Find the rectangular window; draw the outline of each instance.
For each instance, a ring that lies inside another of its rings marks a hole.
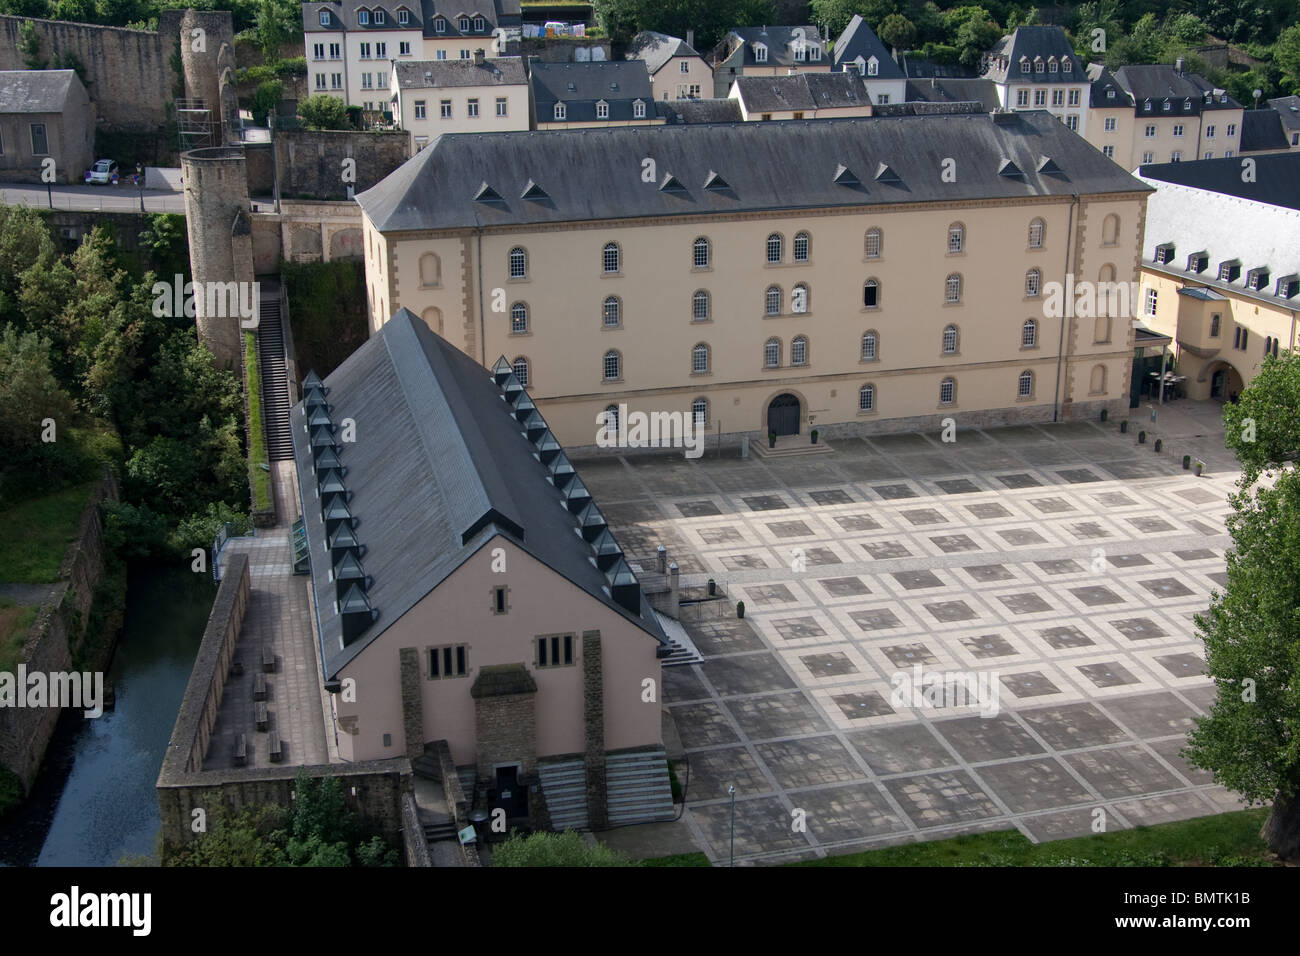
[[[1144,152],[1142,158],[1142,164],[1150,164],[1154,162],[1154,152]]]
[[[886,93],[882,93],[877,95],[877,105],[888,105],[890,101],[890,95]]]
[[[1173,151],[1171,154],[1171,162],[1177,163],[1182,161],[1182,157],[1181,151]]]
[[[313,45],[313,59],[318,60],[324,59],[325,55],[325,45],[322,43],[317,43]]]
[[[1203,159],[1211,159],[1215,157],[1213,151],[1206,151],[1203,156]]]
[[[376,73],[376,84],[378,88],[384,88],[388,87],[388,74],[385,72]]]
[[[1184,133],[1184,126],[1181,124],[1174,124],[1173,129],[1173,137],[1182,137]]]
[[[398,24],[403,25],[407,25],[409,21],[409,12],[405,10],[399,10],[397,13]]]
[[[1074,107],[1080,106],[1081,100],[1081,92],[1077,89],[1073,89],[1069,91],[1068,98],[1068,105]]]
[[[1154,138],[1156,135],[1157,129],[1154,124],[1145,125],[1144,134],[1146,138]]]
[[[1105,118],[1104,125],[1105,132],[1113,132],[1117,130],[1117,119],[1113,117]]]
[[[373,89],[373,74],[369,73],[363,73],[361,76],[362,81],[361,85],[363,89]]]
[[[1157,298],[1157,290],[1154,288],[1148,288],[1146,291],[1146,306],[1145,310],[1147,315],[1152,316],[1156,316]]]
[[[685,74],[689,73],[689,63],[686,59],[679,62],[679,71],[681,74]]]
[[[45,124],[41,123],[32,123],[30,127],[32,149],[33,155],[44,155],[48,153],[48,147]]]
[[[1107,145],[1103,147],[1103,152],[1106,157],[1112,159],[1114,158],[1114,145]]]
[[[493,612],[499,614],[503,614],[507,612],[506,591],[506,587],[497,587],[493,589]]]
[[[325,90],[327,86],[326,74],[315,74],[315,88],[318,90]]]
[[[386,42],[377,42],[375,46],[376,58],[379,59],[387,59],[386,46]]]
[[[470,59],[470,51],[467,49],[461,49],[460,52],[460,59],[465,60]]]
[[[341,48],[339,43],[329,43],[329,55],[330,59],[341,59]]]
[[[1226,131],[1227,136],[1232,137],[1236,135],[1236,124],[1228,124]],[[1294,139],[1293,142],[1294,145]]]
[[[1077,114],[1072,114],[1067,116],[1066,121],[1067,128],[1074,132],[1078,131],[1079,118]]]
[[[411,47],[409,42],[399,42],[399,56],[411,56]]]
[[[1017,106],[1029,106],[1029,90],[1025,89],[1019,89],[1017,92]]]
[[[331,88],[335,90],[342,89],[342,73],[333,73],[331,76]]]
[[[1212,313],[1211,318],[1209,332],[1209,337],[1219,337],[1220,333],[1221,319],[1221,313]]]
[[[1034,90],[1034,106],[1045,106],[1047,101],[1047,91],[1043,90]]]
[[[495,100],[495,115],[498,117],[506,117],[508,114],[508,102],[506,97],[497,97]]]
[[[1052,91],[1052,106],[1059,107],[1064,105],[1064,91],[1059,89]]]
[[[414,118],[420,120],[426,119],[426,101],[419,100],[414,102]]]
[[[569,666],[574,664],[573,647],[573,634],[551,635],[537,638],[537,667],[542,668]]]
[[[467,675],[467,645],[462,644],[429,649],[429,678],[434,679],[441,679],[463,677]]]
[[[360,59],[367,59],[371,58],[371,44],[367,42],[360,43]]]
[[[1215,137],[1216,129],[1215,125],[1207,125],[1205,133],[1205,137],[1208,139],[1212,139]]]
[[[479,102],[477,98],[470,98],[467,103],[467,116],[470,118],[479,118]]]
[[[435,59],[439,61],[447,60],[447,51],[441,49],[436,51]]]
[[[448,119],[452,118],[452,100],[440,100],[440,118],[444,119]]]

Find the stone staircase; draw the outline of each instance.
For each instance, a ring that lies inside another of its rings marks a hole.
[[[538,769],[541,786],[554,830],[561,831],[569,829],[582,830],[589,826],[588,815],[585,766],[582,757],[557,761],[539,761]]]
[[[293,452],[290,428],[290,409],[279,288],[277,282],[274,293],[267,291],[261,298],[257,335],[263,410],[263,419],[268,455],[271,461],[293,459]]]
[[[662,749],[608,755],[606,759],[606,774],[608,817],[611,826],[672,820],[675,816],[666,753]]]

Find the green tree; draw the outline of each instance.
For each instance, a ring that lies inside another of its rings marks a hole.
[[[1240,396],[1239,401],[1224,407],[1225,444],[1237,454],[1243,466],[1243,481],[1246,486],[1253,484],[1263,474],[1300,455],[1300,353],[1280,352],[1278,359],[1267,355],[1260,372]]]
[[[267,63],[273,63],[278,59],[282,48],[300,28],[300,16],[298,4],[284,2],[284,0],[258,0],[256,7],[256,31],[257,41]]]
[[[877,32],[881,40],[889,46],[902,51],[911,50],[917,38],[917,28],[911,21],[901,14],[892,13],[882,21]]]
[[[43,421],[53,419],[58,430],[71,424],[73,406],[70,398],[60,386],[50,367],[50,339],[33,332],[20,333],[13,325],[7,325],[0,335],[0,447],[3,451],[4,461],[0,463],[7,466],[14,460],[29,461],[38,456],[42,442]]]
[[[188,243],[186,221],[184,215],[172,213],[157,213],[147,215],[146,225],[139,236],[139,246],[146,254],[149,266],[159,275],[171,282],[178,273],[183,276],[189,274]]]
[[[349,127],[346,106],[342,99],[328,94],[314,94],[301,101],[298,106],[298,115],[310,129],[325,130],[343,130]]]
[[[540,832],[526,836],[513,834],[494,848],[492,856],[493,865],[503,867],[622,867],[639,865],[603,845],[588,846],[582,835],[575,831],[569,830],[559,834]]]
[[[995,44],[1002,34],[1001,27],[982,6],[969,5],[955,8],[945,12],[944,19],[951,36],[953,45],[957,47],[959,62],[967,66],[976,66],[986,52]]]
[[[283,97],[283,83],[277,79],[259,83],[252,100],[252,109],[253,119],[256,124],[261,125],[267,123],[267,118],[278,106]]]
[[[1274,62],[1281,72],[1281,81],[1284,89],[1291,94],[1300,94],[1300,24],[1286,28],[1280,33],[1273,49]]]

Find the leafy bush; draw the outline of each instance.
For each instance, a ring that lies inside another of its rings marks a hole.
[[[314,94],[299,102],[298,107],[298,115],[310,129],[325,130],[343,130],[349,127],[347,109],[342,99],[328,94]]]
[[[493,849],[492,862],[494,866],[511,867],[627,867],[640,865],[621,854],[602,845],[588,846],[582,835],[575,831],[568,830],[560,834],[540,832],[525,836],[515,833]]]

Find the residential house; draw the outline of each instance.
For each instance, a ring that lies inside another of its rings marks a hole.
[[[873,111],[866,81],[851,70],[845,73],[799,74],[781,77],[743,76],[734,81],[729,98],[738,102],[743,121],[820,119],[871,116]]]
[[[690,30],[686,40],[653,31],[642,31],[634,37],[626,52],[626,59],[644,61],[649,75],[655,100],[700,99],[713,94],[712,70],[707,62],[693,47],[693,36]]]
[[[642,61],[547,62],[530,57],[529,75],[532,128],[537,130],[659,125],[664,124],[664,118],[657,114],[646,64]]]
[[[0,71],[0,173],[6,181],[40,183],[49,160],[53,162],[55,181],[63,183],[82,183],[87,170],[94,161],[94,109],[85,88],[73,70],[25,70],[21,71]]]
[[[1015,110],[1047,110],[1073,131],[1086,138],[1089,134],[1088,102],[1090,82],[1085,63],[1075,53],[1063,29],[1057,26],[1022,26],[1002,38],[994,48],[984,55],[981,65],[982,75],[995,83],[1001,108]]]
[[[1300,97],[1295,95],[1266,100],[1267,108],[1244,111],[1240,144],[1240,153],[1247,154],[1292,151],[1300,151]]]
[[[707,58],[713,70],[714,88],[713,96],[717,98],[727,97],[733,82],[740,76],[781,76],[804,72],[831,72],[831,61],[819,29],[812,25],[796,26],[771,26],[735,28],[728,32]]]
[[[394,116],[402,128],[411,132],[413,154],[442,133],[529,129],[529,110],[528,81],[522,59],[518,57],[485,58],[477,54],[472,60],[416,61],[395,64],[391,91]]]
[[[1126,123],[1118,122],[1115,160],[1129,170],[1149,164],[1231,157],[1239,152],[1244,109],[1229,94],[1198,75],[1186,73],[1182,59],[1171,65],[1127,65],[1115,70],[1114,79],[1129,97],[1130,135],[1124,136]],[[1090,126],[1086,135],[1099,148],[1110,145],[1106,129],[1099,131]]]
[[[904,102],[906,94],[906,75],[884,44],[860,15],[855,14],[842,34],[835,40],[833,52],[833,70],[838,71],[853,71],[866,79],[873,103],[886,104]]]

